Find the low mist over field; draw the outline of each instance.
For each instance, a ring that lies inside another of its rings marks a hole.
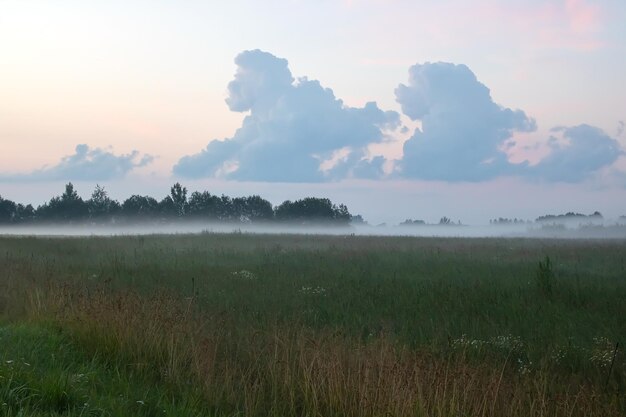
[[[49,225],[0,227],[0,235],[27,236],[105,236],[128,235],[225,233],[327,235],[387,236],[446,237],[471,238],[494,237],[599,239],[626,239],[626,223],[606,225],[599,224],[570,227],[558,225],[487,225],[483,226],[455,225],[390,226],[386,225],[371,226],[355,225],[334,227],[328,226],[278,225],[231,224],[196,222],[181,222],[166,224],[139,224],[119,226],[113,225]]]

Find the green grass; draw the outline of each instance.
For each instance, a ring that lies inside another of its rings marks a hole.
[[[145,372],[135,372],[129,365],[103,360],[97,356],[91,356],[80,350],[61,329],[48,325],[26,323],[0,327],[0,406],[0,416],[119,416],[123,415],[156,416],[206,415],[206,411],[199,406],[198,395],[194,399],[192,391],[177,396]]]
[[[201,406],[220,415],[313,415],[323,409],[323,415],[380,415],[381,411],[356,402],[371,388],[367,379],[361,385],[326,386],[315,378],[341,378],[373,363],[381,352],[388,354],[380,365],[395,367],[393,372],[383,367],[371,371],[398,384],[395,392],[374,389],[378,402],[394,409],[393,415],[454,415],[458,411],[488,415],[620,415],[626,411],[626,362],[623,347],[626,342],[626,242],[516,239],[446,239],[442,238],[207,234],[102,238],[0,238],[0,312],[7,322],[19,323],[28,318],[31,328],[13,324],[2,331],[39,341],[43,347],[55,341],[74,353],[59,368],[39,370],[73,393],[59,403],[79,416],[82,396],[104,391],[89,384],[79,389],[66,375],[88,373],[66,367],[95,366],[109,371],[100,374],[112,395],[87,403],[95,409],[122,416],[137,404],[141,387],[149,386],[150,404],[177,413],[171,404],[191,404],[187,416]],[[470,396],[476,402],[456,402],[468,378],[481,382],[485,389]],[[433,386],[447,387],[444,394],[398,376],[408,370]],[[466,370],[455,382],[437,375],[439,367]],[[331,399],[341,391],[346,399],[354,395],[354,404]],[[128,372],[128,363],[147,363],[146,368]],[[40,381],[23,376],[15,387]],[[396,396],[401,392],[415,401],[400,403]],[[122,370],[125,382],[108,378]],[[334,364],[335,370],[325,369],[319,358]],[[25,392],[38,392],[43,389],[35,384]],[[284,385],[288,375],[297,388]],[[33,397],[32,407],[38,407],[40,397]],[[307,340],[317,344],[312,352]],[[536,397],[544,395],[541,408]],[[195,381],[191,390],[185,381]]]

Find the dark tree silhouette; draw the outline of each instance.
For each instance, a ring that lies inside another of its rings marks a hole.
[[[274,210],[275,218],[278,220],[300,223],[326,223],[330,222],[337,223],[349,223],[350,219],[350,214],[346,206],[342,204],[338,206],[334,205],[328,198],[315,198],[309,197],[292,202],[288,200],[284,202]]]
[[[159,212],[159,203],[153,197],[147,196],[133,195],[122,203],[122,214],[127,217],[132,218],[144,217],[153,218],[158,216]]]
[[[335,205],[328,198],[318,198],[310,197],[295,201],[286,201],[275,209],[269,201],[257,195],[232,198],[225,195],[217,196],[206,191],[193,193],[187,199],[187,188],[176,182],[170,189],[170,194],[159,201],[150,196],[132,195],[121,204],[110,198],[104,187],[97,184],[88,201],[83,201],[74,188],[73,183],[67,183],[64,194],[55,197],[35,210],[31,205],[18,204],[0,197],[0,223],[40,221],[56,221],[61,222],[88,221],[95,223],[115,222],[119,220],[135,221],[139,220],[154,221],[167,221],[173,219],[191,219],[248,223],[272,221],[276,220],[307,224],[321,223],[344,224],[364,222],[361,216],[352,216],[344,204]]]
[[[423,220],[418,220],[420,219],[415,220],[411,219],[407,219],[399,224],[401,225],[399,226],[413,226],[424,225],[427,223]]]
[[[207,191],[202,192],[195,192],[191,194],[188,203],[188,213],[190,217],[198,219],[218,220],[220,211],[221,200],[219,196],[213,195]]]
[[[31,222],[36,220],[36,213],[34,208],[30,203],[25,206],[22,204],[17,204],[15,217],[14,220],[17,223],[24,223]]]
[[[65,185],[65,192],[59,197],[53,197],[48,203],[38,207],[35,215],[40,219],[46,221],[50,221],[71,222],[84,220],[88,215],[88,206],[77,193],[71,182]]]
[[[96,185],[91,197],[87,202],[89,217],[94,221],[103,221],[110,220],[121,211],[121,206],[117,201],[110,199],[105,189],[99,185]]]
[[[178,182],[172,186],[170,192],[170,196],[175,212],[178,217],[182,217],[186,214],[187,210],[187,188],[181,186]]]
[[[14,221],[16,214],[17,204],[11,200],[3,199],[0,195],[0,223],[3,224],[10,223]]]

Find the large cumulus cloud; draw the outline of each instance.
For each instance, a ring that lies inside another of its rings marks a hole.
[[[481,83],[467,66],[439,62],[413,65],[409,70],[409,84],[400,84],[395,91],[396,99],[405,115],[412,119],[421,121],[421,129],[416,129],[412,137],[404,143],[402,159],[397,162],[398,174],[403,177],[451,181],[479,181],[501,176],[512,175],[546,181],[579,182],[591,177],[603,168],[611,165],[624,153],[617,140],[609,136],[599,128],[583,124],[577,126],[552,128],[552,134],[544,143],[548,145],[549,153],[537,164],[531,165],[527,162],[515,164],[510,162],[505,150],[516,132],[531,132],[536,130],[536,121],[522,111],[503,107],[492,100],[489,89]]]
[[[583,124],[572,127],[559,127],[551,129],[553,134],[548,141],[550,153],[536,165],[525,170],[528,174],[548,181],[578,182],[590,177],[596,172],[605,167],[612,165],[624,152],[616,139],[612,138],[599,128]]]
[[[117,179],[121,178],[134,169],[147,165],[153,161],[153,157],[149,155],[141,155],[137,150],[127,154],[117,155],[109,150],[100,148],[91,148],[85,144],[80,144],[76,146],[74,154],[63,157],[60,162],[55,165],[41,168],[28,173],[18,174],[0,174],[0,180],[22,181],[63,180],[75,181],[80,180],[93,181]]]
[[[481,181],[503,176],[517,176],[534,180],[576,182],[585,180],[613,163],[624,153],[618,141],[596,127],[585,125],[555,128],[543,142],[549,153],[538,163],[512,163],[509,158],[516,133],[536,132],[536,121],[523,111],[506,107],[494,102],[488,89],[467,66],[443,62],[419,64],[410,67],[408,82],[397,87],[394,93],[404,115],[421,125],[404,144],[402,157],[394,161],[368,154],[368,146],[383,141],[389,132],[406,133],[399,114],[393,111],[383,111],[373,101],[360,108],[348,107],[318,81],[293,77],[286,60],[258,50],[242,52],[236,59],[237,70],[233,81],[229,82],[226,103],[233,112],[248,112],[241,126],[231,138],[212,141],[198,153],[181,158],[174,168],[175,175],[193,178],[219,176],[232,179],[259,181],[310,182],[353,177],[376,179],[393,166],[393,177],[449,181]]]
[[[477,181],[515,172],[518,167],[512,166],[502,148],[503,143],[516,132],[529,132],[536,129],[535,121],[520,110],[514,110],[500,106],[492,100],[489,89],[481,83],[467,66],[440,62],[414,65],[410,68],[408,85],[400,84],[396,91],[396,98],[404,113],[413,120],[420,120],[422,125],[404,145],[403,157],[398,166],[400,175],[414,178],[455,181],[462,180]]]
[[[264,181],[303,181],[310,182],[355,175],[362,171],[375,176],[381,168],[380,160],[367,161],[366,146],[384,140],[384,131],[396,129],[400,123],[399,114],[392,111],[382,111],[373,101],[360,108],[349,107],[335,97],[333,91],[323,87],[318,81],[305,78],[294,79],[285,60],[259,50],[242,52],[236,59],[237,71],[234,79],[228,86],[228,96],[226,102],[232,111],[249,112],[242,125],[233,136],[222,141],[212,141],[199,153],[183,157],[174,168],[175,175],[194,178],[221,175],[230,179]],[[320,169],[321,162],[331,159],[341,149],[348,154],[325,171]]]

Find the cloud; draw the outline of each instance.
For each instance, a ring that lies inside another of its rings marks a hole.
[[[367,169],[369,176],[381,164],[377,161],[368,162],[367,145],[383,141],[385,130],[394,130],[401,126],[398,112],[381,110],[373,101],[361,108],[349,107],[335,97],[332,89],[324,88],[318,81],[305,78],[294,79],[285,60],[259,50],[241,52],[236,59],[237,71],[234,80],[229,83],[226,103],[232,111],[249,112],[242,125],[230,139],[211,141],[201,152],[181,158],[172,171],[175,175],[191,178],[219,176],[239,180],[295,182],[315,182],[355,175],[355,171],[363,171],[368,164],[374,166]],[[340,158],[329,168],[322,170],[321,166],[335,156],[340,149],[348,153]]]
[[[116,155],[109,150],[100,148],[91,148],[85,144],[80,144],[76,146],[74,154],[63,157],[59,163],[53,166],[47,166],[29,173],[19,174],[0,174],[0,180],[26,181],[53,180],[94,180],[106,180],[122,178],[133,169],[144,166],[152,162],[154,158],[150,155],[142,155],[136,150],[128,154]]]
[[[494,102],[488,89],[467,66],[443,62],[419,64],[410,67],[408,84],[399,84],[395,91],[396,99],[405,115],[420,126],[404,144],[402,157],[396,161],[370,154],[368,146],[384,143],[390,133],[407,134],[407,127],[401,124],[399,114],[393,111],[383,111],[373,101],[360,108],[346,106],[331,90],[322,86],[318,81],[293,77],[286,60],[258,50],[242,52],[236,59],[237,70],[233,81],[228,84],[227,104],[232,111],[247,113],[241,126],[231,138],[211,141],[201,152],[181,158],[173,169],[175,175],[190,178],[215,177],[238,180],[276,182],[316,182],[347,178],[379,179],[392,170],[392,177],[454,182],[463,181],[477,182],[505,176],[515,176],[534,180],[572,182],[583,181],[616,161],[624,153],[618,142],[598,128],[588,125],[554,128],[550,138],[533,146],[550,151],[538,164],[526,161],[515,163],[509,159],[511,155],[521,157],[514,151],[528,147],[521,138],[514,139],[515,134],[537,131],[536,121],[521,110],[508,108]]]
[[[401,106],[403,113],[413,120],[420,120],[422,125],[404,145],[403,156],[398,165],[399,174],[404,177],[448,181],[478,181],[514,173],[521,167],[508,162],[506,153],[502,149],[504,142],[516,132],[530,132],[536,129],[536,122],[520,110],[514,110],[500,106],[492,100],[489,89],[477,80],[473,72],[465,65],[438,62],[413,65],[410,69],[408,85],[400,84],[395,91],[397,101]]]
[[[584,180],[603,168],[612,165],[624,152],[616,139],[612,138],[600,129],[586,124],[572,127],[559,127],[552,129],[553,134],[548,141],[551,153],[534,166],[527,169],[527,174],[549,181],[576,182]]]

